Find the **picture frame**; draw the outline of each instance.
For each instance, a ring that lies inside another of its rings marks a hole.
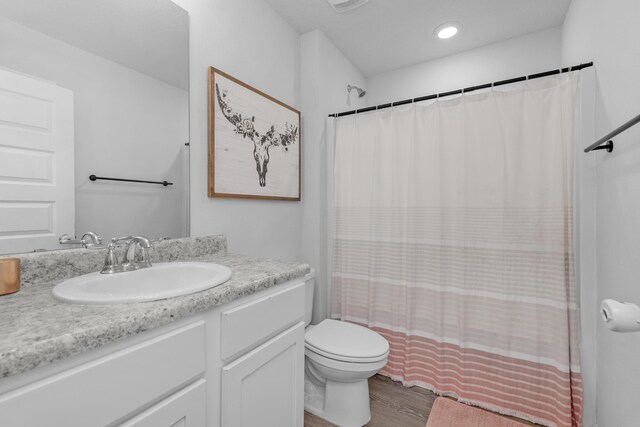
[[[212,197],[301,201],[301,164],[300,111],[213,67],[209,67],[208,80],[208,196]]]

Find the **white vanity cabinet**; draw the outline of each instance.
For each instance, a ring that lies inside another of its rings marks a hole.
[[[178,321],[0,381],[0,426],[40,427],[73,427],[110,426],[143,427],[235,427],[252,426],[303,427],[304,347],[304,285],[299,280],[285,283]]]

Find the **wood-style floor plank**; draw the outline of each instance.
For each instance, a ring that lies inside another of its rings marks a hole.
[[[437,395],[421,387],[405,387],[400,383],[380,375],[376,375],[369,380],[369,384],[372,418],[366,427],[425,427],[430,412]],[[336,427],[335,425],[311,414],[305,412],[304,422],[305,427]],[[507,417],[531,426],[536,425],[511,417]]]
[[[437,396],[429,391],[418,387],[404,387],[399,382],[395,382],[388,378],[380,375],[376,375],[369,380],[369,386],[372,418],[366,427],[393,427],[397,426],[408,427],[425,427],[427,418],[434,401]],[[305,427],[336,427],[335,425],[311,414],[305,412]]]
[[[417,387],[409,388],[384,376],[376,375],[369,382],[372,419],[366,426],[371,427],[387,427],[391,426],[422,427],[426,425],[427,418],[434,401],[437,396],[427,390]]]
[[[304,426],[307,427],[335,427],[335,425],[324,420],[320,418],[305,411],[304,416]]]

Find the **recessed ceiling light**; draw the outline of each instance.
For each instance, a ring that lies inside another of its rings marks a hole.
[[[454,22],[448,22],[437,27],[434,32],[438,38],[443,39],[447,39],[452,37],[457,34],[458,30],[458,24]]]

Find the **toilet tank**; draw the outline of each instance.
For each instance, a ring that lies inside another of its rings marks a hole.
[[[310,274],[309,272],[304,278],[305,282],[305,327],[311,323],[313,311],[314,290],[315,284],[315,271],[312,267]]]

